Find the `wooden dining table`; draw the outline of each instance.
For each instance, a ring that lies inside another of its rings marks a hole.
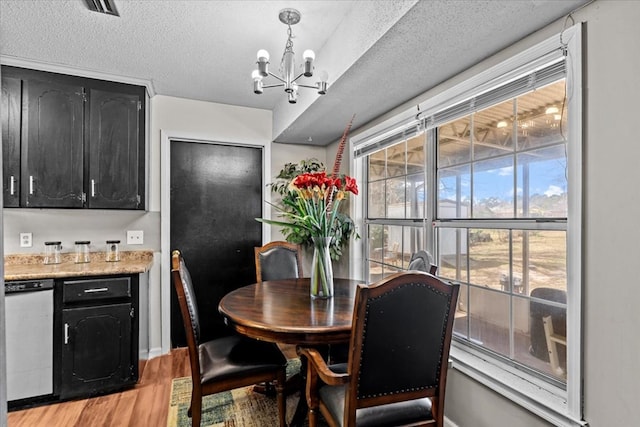
[[[334,279],[334,296],[327,299],[311,298],[309,290],[310,278],[302,278],[261,282],[237,289],[224,296],[219,303],[219,312],[224,318],[226,324],[240,334],[256,339],[277,343],[305,346],[323,346],[329,344],[349,343],[350,338],[356,287],[361,281],[345,279]],[[307,408],[303,385],[298,406],[290,426],[301,425],[305,418]],[[301,374],[306,375],[303,368]]]

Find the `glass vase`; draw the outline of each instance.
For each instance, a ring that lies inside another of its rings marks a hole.
[[[311,268],[310,289],[310,294],[312,298],[331,298],[334,292],[332,264],[329,247],[332,237],[313,237],[314,250]]]

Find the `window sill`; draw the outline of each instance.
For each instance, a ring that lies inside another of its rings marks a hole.
[[[566,391],[516,369],[473,349],[469,348],[462,343],[452,342],[450,356],[453,363],[453,368],[466,375],[517,404],[555,425],[573,427],[583,427],[589,424],[568,413]]]

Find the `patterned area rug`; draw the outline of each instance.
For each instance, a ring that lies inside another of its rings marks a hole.
[[[208,427],[272,427],[278,425],[278,414],[275,396],[268,396],[253,392],[252,386],[203,397],[202,421],[200,425]],[[191,377],[183,377],[173,379],[171,392],[167,427],[191,427],[191,421],[187,414],[191,396]],[[287,397],[287,422],[291,421],[299,399],[299,393],[295,393]],[[299,359],[292,359],[287,368],[288,376],[299,371]]]

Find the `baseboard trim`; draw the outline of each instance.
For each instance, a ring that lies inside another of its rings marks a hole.
[[[150,359],[161,356],[163,354],[162,352],[162,348],[160,347],[154,347],[148,351],[148,359]]]
[[[447,427],[459,427],[458,425],[453,422],[445,416],[444,419],[444,426]]]

